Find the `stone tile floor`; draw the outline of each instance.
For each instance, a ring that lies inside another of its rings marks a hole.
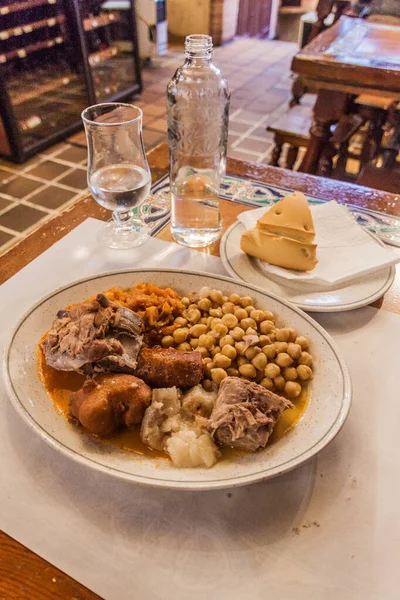
[[[297,50],[297,45],[285,42],[238,38],[233,42],[214,51],[214,62],[220,67],[232,90],[229,131],[228,155],[234,158],[268,164],[273,143],[272,134],[266,131],[266,127],[287,111],[291,85],[291,75],[290,66],[292,57]],[[20,166],[0,159],[0,254],[7,250],[45,221],[74,202],[86,192],[86,143],[84,133],[80,132],[64,142],[49,148]],[[166,56],[158,58],[143,70],[144,93],[132,100],[143,109],[143,133],[145,146],[147,150],[166,140],[166,121],[165,88],[174,71],[183,61],[183,50],[174,46]]]

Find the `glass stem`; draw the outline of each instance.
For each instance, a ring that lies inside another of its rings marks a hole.
[[[128,230],[130,231],[132,227],[132,213],[130,209],[125,211],[114,211],[112,216],[114,221],[117,233],[123,233]]]

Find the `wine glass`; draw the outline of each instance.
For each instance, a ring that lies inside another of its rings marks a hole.
[[[141,221],[140,210],[134,216],[133,209],[140,206],[146,199],[150,191],[151,177],[143,145],[142,134],[142,111],[138,107],[123,103],[103,103],[86,108],[82,113],[88,145],[88,185],[95,200],[104,207],[113,211],[112,219],[105,224],[100,231],[98,237],[103,244],[112,248],[126,249],[142,245],[149,236],[149,228]]]

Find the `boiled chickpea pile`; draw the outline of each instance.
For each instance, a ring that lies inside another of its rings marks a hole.
[[[173,347],[183,351],[196,350],[202,354],[206,375],[203,386],[206,390],[212,389],[214,384],[219,385],[226,376],[236,376],[255,381],[271,391],[282,393],[289,398],[296,398],[301,392],[301,383],[312,379],[312,356],[308,351],[309,343],[306,337],[298,336],[295,328],[277,328],[273,312],[255,309],[253,298],[233,294],[226,296],[219,290],[200,290],[198,299],[193,302],[187,297],[180,299],[186,307],[181,316],[175,319],[174,324],[165,328],[162,342],[162,347]]]

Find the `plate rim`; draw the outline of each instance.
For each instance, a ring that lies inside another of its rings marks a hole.
[[[199,481],[169,480],[128,473],[100,463],[66,446],[42,427],[33,417],[22,404],[14,387],[9,370],[10,355],[15,337],[22,325],[36,309],[53,297],[62,292],[90,281],[115,275],[149,273],[167,273],[216,279],[229,283],[237,283],[236,279],[217,274],[200,271],[150,267],[150,268],[141,267],[107,271],[75,280],[50,292],[31,306],[17,321],[7,339],[3,354],[3,376],[7,395],[22,420],[51,447],[82,465],[113,476],[119,479],[151,487],[192,491],[204,491],[218,489],[227,489],[252,484],[281,475],[307,462],[331,442],[341,430],[350,410],[352,398],[352,383],[348,368],[335,341],[325,329],[309,315],[289,301],[250,283],[240,281],[240,285],[272,299],[296,313],[314,327],[331,348],[337,360],[343,379],[343,394],[340,412],[328,431],[312,447],[305,450],[302,454],[271,470],[264,470],[256,473],[210,481]]]
[[[382,297],[391,287],[395,278],[395,266],[387,266],[388,276],[386,281],[380,290],[367,299],[351,303],[341,304],[335,306],[317,305],[311,305],[298,302],[287,301],[291,304],[301,309],[305,312],[326,313],[342,312],[350,310],[355,310],[369,305]],[[233,278],[242,282],[249,283],[242,279],[238,273],[234,270],[229,261],[226,254],[226,243],[228,236],[236,226],[243,225],[237,220],[229,226],[222,236],[220,244],[220,257],[225,268],[231,276]],[[368,232],[381,246],[385,247],[385,244],[370,232]]]

